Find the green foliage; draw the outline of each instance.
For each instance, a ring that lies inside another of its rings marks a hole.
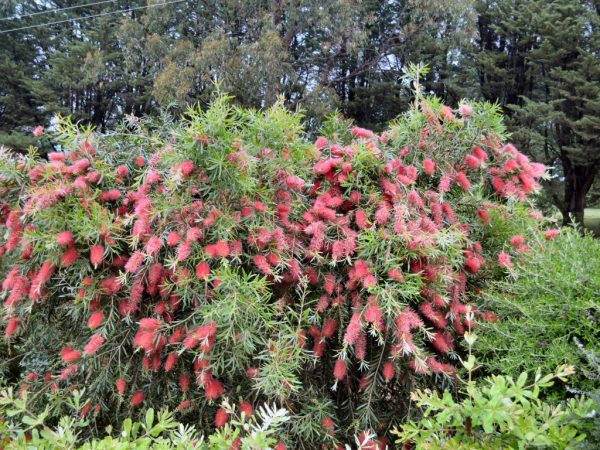
[[[546,373],[558,365],[567,363],[579,368],[574,386],[590,388],[591,383],[581,376],[585,367],[585,360],[577,349],[575,338],[592,352],[598,352],[600,339],[600,306],[597,299],[600,289],[600,243],[589,235],[582,236],[575,230],[563,229],[558,237],[549,241],[540,241],[532,237],[529,243],[533,250],[515,266],[511,279],[499,282],[491,290],[484,292],[484,307],[493,311],[499,316],[498,322],[482,324],[481,336],[475,349],[479,357],[491,373],[505,372],[514,375],[538,366]]]
[[[26,391],[17,398],[10,387],[0,393],[0,444],[4,450],[73,449],[86,450],[139,449],[176,450],[174,449],[229,450],[234,445],[243,450],[271,449],[277,442],[277,435],[280,429],[290,418],[286,410],[267,406],[260,407],[254,416],[248,417],[229,404],[225,398],[222,406],[232,419],[226,426],[205,437],[200,435],[194,427],[177,422],[174,414],[166,410],[162,410],[156,414],[152,408],[147,409],[141,420],[135,421],[126,417],[118,431],[111,426],[106,427],[106,436],[83,441],[81,432],[91,425],[91,421],[76,413],[81,410],[81,403],[84,392],[74,391],[71,398],[62,399],[70,408],[73,414],[59,419],[56,426],[48,425],[49,408],[38,414],[29,411]]]
[[[463,364],[469,376],[456,400],[448,390],[441,394],[427,390],[414,392],[412,396],[424,417],[418,422],[410,422],[401,425],[401,429],[392,431],[397,437],[396,443],[414,445],[416,449],[438,448],[491,450],[501,448],[521,449],[530,448],[564,449],[573,448],[586,437],[580,430],[582,421],[594,414],[591,402],[584,399],[571,399],[564,405],[553,405],[541,399],[541,391],[552,386],[555,380],[565,381],[574,371],[573,366],[562,366],[544,377],[538,369],[532,382],[528,383],[528,376],[526,372],[521,373],[516,380],[512,376],[496,375],[483,380],[472,381],[472,373],[476,368],[476,359],[470,355]],[[476,339],[475,335],[468,333],[464,337],[470,347]]]

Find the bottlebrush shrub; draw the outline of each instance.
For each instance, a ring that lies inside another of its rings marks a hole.
[[[43,159],[3,155],[2,255],[4,268],[2,325],[12,355],[20,359],[22,391],[68,390],[83,386],[98,423],[113,423],[147,406],[175,408],[183,421],[199,422],[204,429],[228,422],[218,408],[224,394],[251,413],[257,402],[276,402],[295,414],[286,431],[286,445],[328,445],[354,441],[355,434],[376,432],[384,443],[391,419],[406,414],[409,391],[418,386],[451,385],[456,369],[455,337],[476,326],[475,320],[494,315],[474,309],[471,301],[488,281],[504,275],[510,268],[497,262],[501,251],[516,259],[527,250],[522,246],[512,250],[499,223],[522,224],[521,234],[536,232],[535,215],[525,205],[545,169],[502,141],[503,128],[495,107],[474,103],[472,115],[462,118],[435,99],[424,100],[419,107],[396,120],[382,136],[361,128],[346,129],[343,119],[328,122],[326,135],[309,144],[303,134],[300,115],[289,113],[279,105],[261,113],[233,108],[226,97],[218,97],[207,111],[190,110],[180,123],[156,123],[132,118],[114,133],[99,134],[62,120],[56,133],[62,149]],[[41,407],[42,395],[31,395],[32,408]]]

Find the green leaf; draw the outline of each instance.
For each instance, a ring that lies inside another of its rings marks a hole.
[[[152,427],[154,420],[154,412],[153,408],[149,408],[146,413],[146,430],[150,430]]]

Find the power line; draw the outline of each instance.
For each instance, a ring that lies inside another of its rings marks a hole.
[[[45,14],[56,13],[63,11],[71,10],[86,7],[96,6],[97,5],[115,2],[119,0],[104,0],[91,3],[60,8],[54,9],[50,9],[42,11],[26,14],[20,14],[10,17],[0,18],[0,21],[14,20],[15,19],[19,20],[24,18],[36,16]]]
[[[137,10],[145,9],[154,7],[163,6],[171,4],[180,3],[189,0],[174,0],[172,1],[131,8],[108,12],[101,13],[93,15],[85,16],[69,19],[28,26],[21,27],[5,30],[0,31],[0,34],[5,34],[10,32],[42,27],[81,20],[85,20],[114,14],[125,13]]]

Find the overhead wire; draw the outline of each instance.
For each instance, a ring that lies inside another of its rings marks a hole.
[[[32,13],[24,14],[17,14],[11,17],[0,18],[0,21],[15,20],[19,20],[24,18],[37,16],[41,15],[54,13],[58,13],[62,11],[66,11],[85,7],[89,7],[109,3],[113,3],[119,0],[104,0],[102,1],[92,2],[92,3],[76,5],[67,7],[50,9],[45,10]]]
[[[105,12],[92,15],[84,16],[41,24],[32,25],[14,28],[6,30],[0,30],[0,34],[4,34],[12,32],[17,31],[42,27],[64,23],[90,19],[114,14],[125,13],[137,10],[145,9],[162,6],[179,3],[189,0],[174,0],[167,2],[135,7],[113,11]]]

